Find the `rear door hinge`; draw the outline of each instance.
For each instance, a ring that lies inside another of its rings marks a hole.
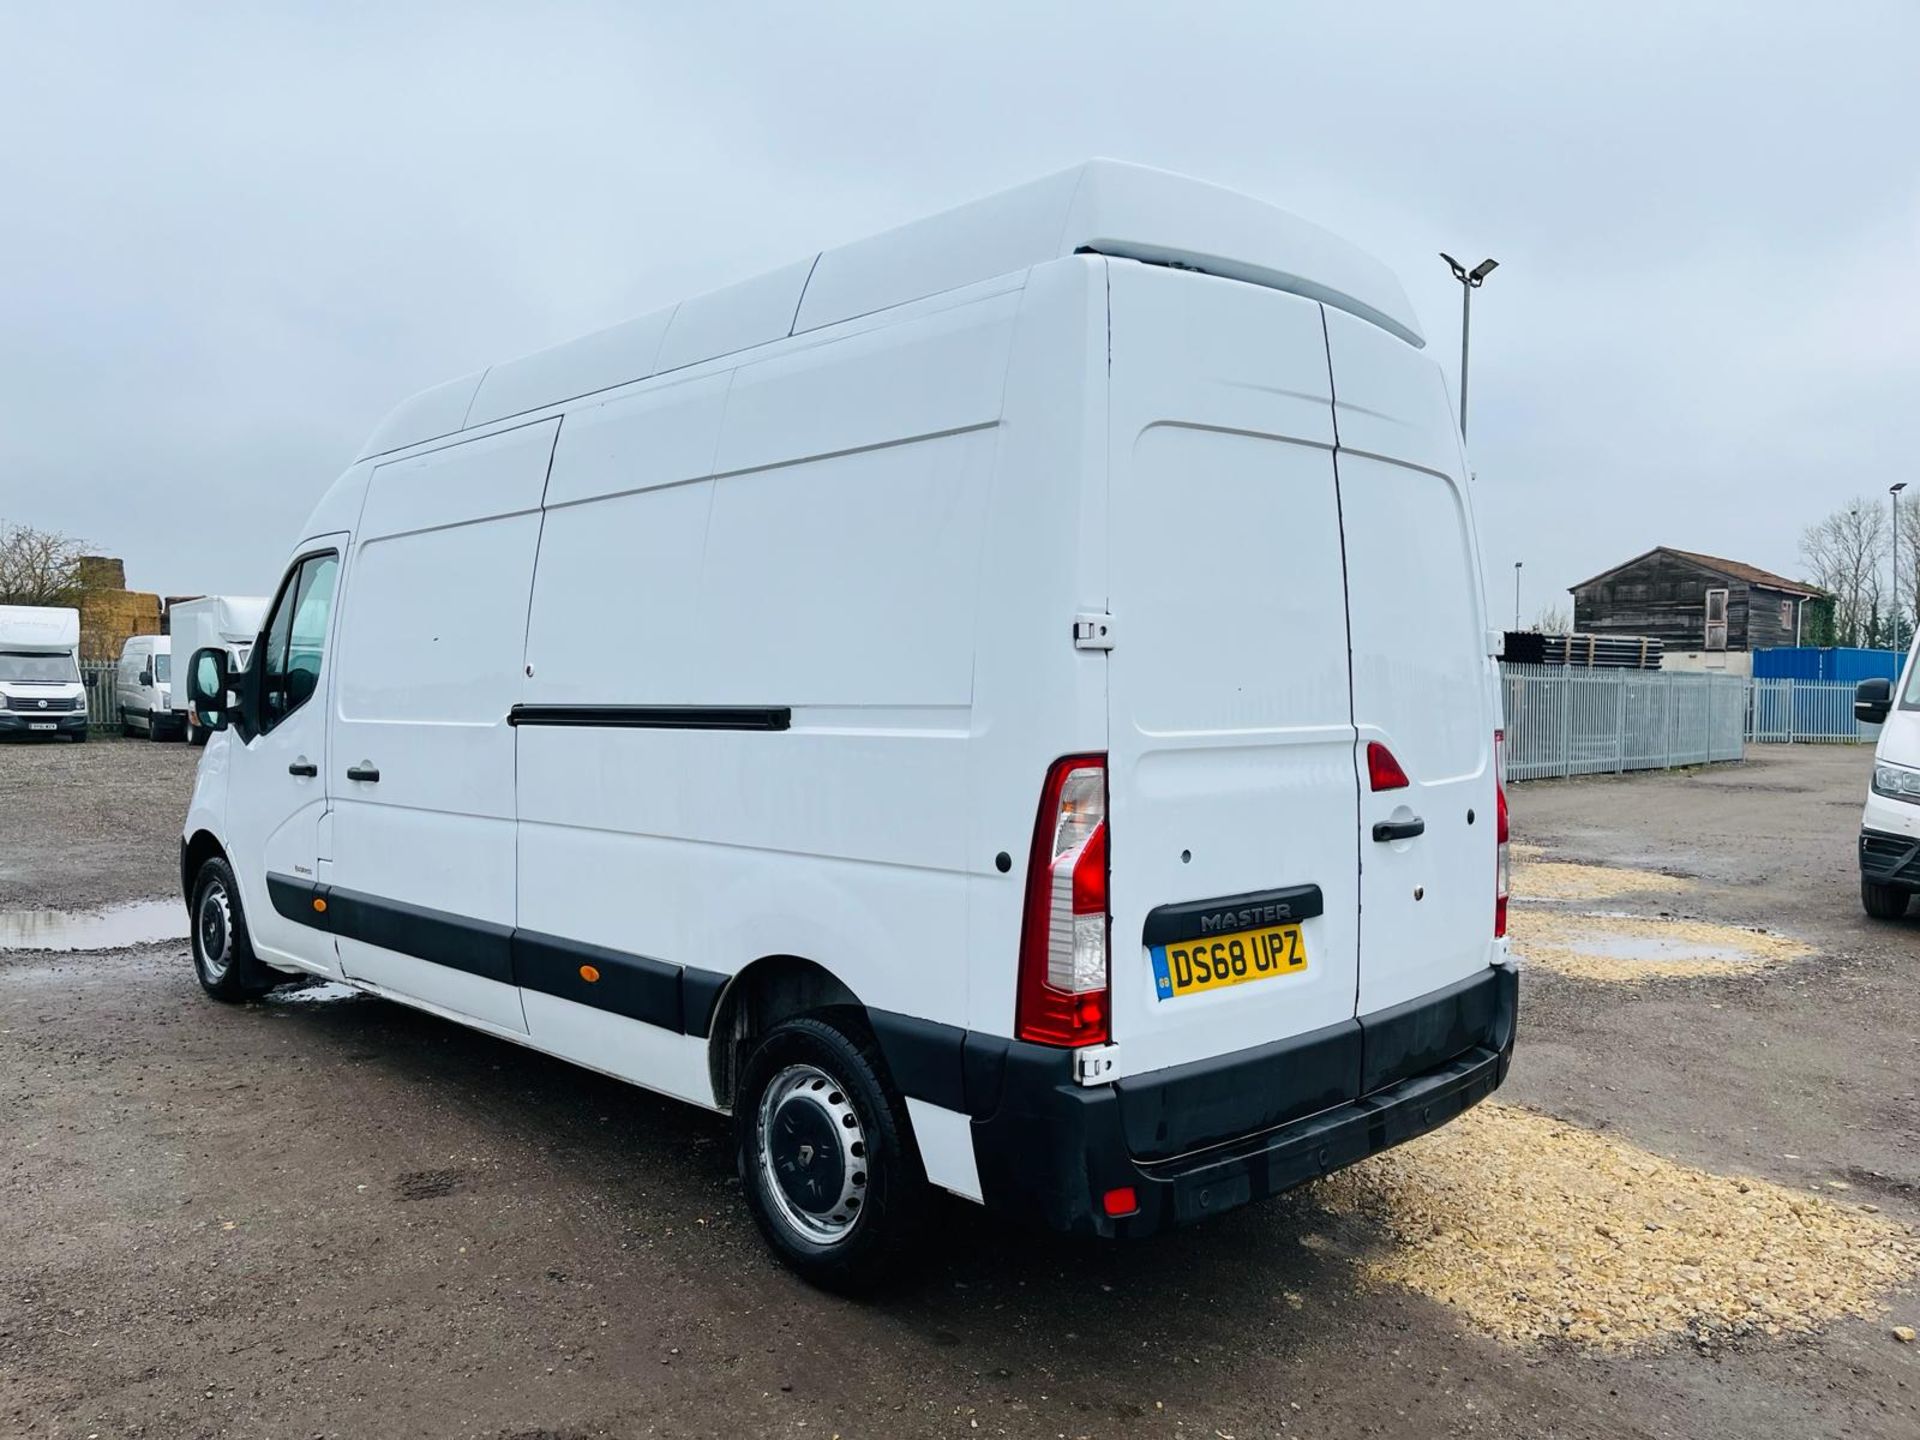
[[[1076,615],[1073,626],[1073,636],[1075,648],[1081,650],[1106,651],[1112,649],[1114,644],[1113,620],[1110,614],[1103,612],[1084,612]]]
[[[1117,1078],[1118,1060],[1118,1045],[1110,1043],[1098,1046],[1082,1048],[1074,1053],[1074,1079],[1079,1085],[1086,1086],[1105,1084]]]

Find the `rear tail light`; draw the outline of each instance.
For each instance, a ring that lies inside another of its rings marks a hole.
[[[1075,1047],[1105,1043],[1109,1035],[1109,944],[1106,758],[1082,755],[1056,761],[1047,773],[1028,872],[1016,1005],[1016,1036],[1022,1040],[1054,1046]]]
[[[1494,765],[1496,784],[1496,831],[1497,847],[1494,934],[1497,939],[1507,935],[1510,872],[1509,851],[1510,826],[1506,786],[1506,772],[1503,729],[1494,732]]]

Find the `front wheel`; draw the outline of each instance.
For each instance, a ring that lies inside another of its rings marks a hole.
[[[876,1043],[855,1011],[836,1010],[785,1021],[767,1033],[747,1059],[734,1111],[738,1162],[747,1203],[766,1241],[786,1264],[812,1283],[843,1292],[865,1291],[903,1274],[915,1249],[928,1189],[905,1108],[886,1074]]]
[[[1885,920],[1902,918],[1907,910],[1910,897],[1908,892],[1900,887],[1876,883],[1862,879],[1861,896],[1864,909],[1870,917]]]
[[[204,862],[195,881],[190,919],[193,959],[199,982],[211,997],[231,1004],[257,998],[278,983],[278,976],[258,960],[252,949],[238,890],[230,867],[224,859],[216,858]]]

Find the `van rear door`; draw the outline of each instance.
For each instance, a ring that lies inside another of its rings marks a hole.
[[[1348,570],[1357,774],[1361,789],[1361,933],[1358,1013],[1367,1016],[1481,972],[1489,963],[1494,921],[1497,804],[1492,747],[1497,702],[1460,439],[1441,372],[1433,360],[1373,325],[1329,308],[1326,319],[1339,439],[1338,464]],[[1368,745],[1384,745],[1405,773],[1406,787],[1376,790],[1369,781]]]
[[[1121,1077],[1332,1030],[1289,1065],[1302,1111],[1348,1098],[1357,1087],[1358,839],[1346,600],[1328,361],[1320,307],[1294,295],[1164,267],[1109,261],[1111,346],[1109,761],[1112,1030]]]

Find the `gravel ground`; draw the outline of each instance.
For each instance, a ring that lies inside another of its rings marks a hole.
[[[82,746],[68,741],[0,741],[0,815],[5,817],[6,840],[0,843],[0,908],[94,909],[119,902],[179,894],[178,833],[200,750],[182,744],[96,735]]]
[[[201,999],[180,945],[0,960],[0,1435],[573,1437],[642,1435],[1663,1436],[1920,1435],[1920,1347],[1892,1334],[1920,1316],[1907,1248],[1920,1221],[1920,920],[1875,925],[1859,913],[1851,852],[1868,752],[1806,748],[1711,773],[1523,785],[1513,795],[1516,832],[1548,864],[1601,864],[1676,874],[1694,885],[1573,895],[1571,904],[1781,931],[1811,952],[1749,973],[1618,986],[1530,970],[1518,1059],[1498,1107],[1330,1182],[1137,1247],[1075,1247],[999,1225],[956,1201],[924,1282],[863,1306],[811,1293],[769,1262],[739,1204],[719,1120],[405,1009],[327,986],[232,1010]],[[192,760],[181,746],[0,747],[0,906],[90,905],[169,893]]]

